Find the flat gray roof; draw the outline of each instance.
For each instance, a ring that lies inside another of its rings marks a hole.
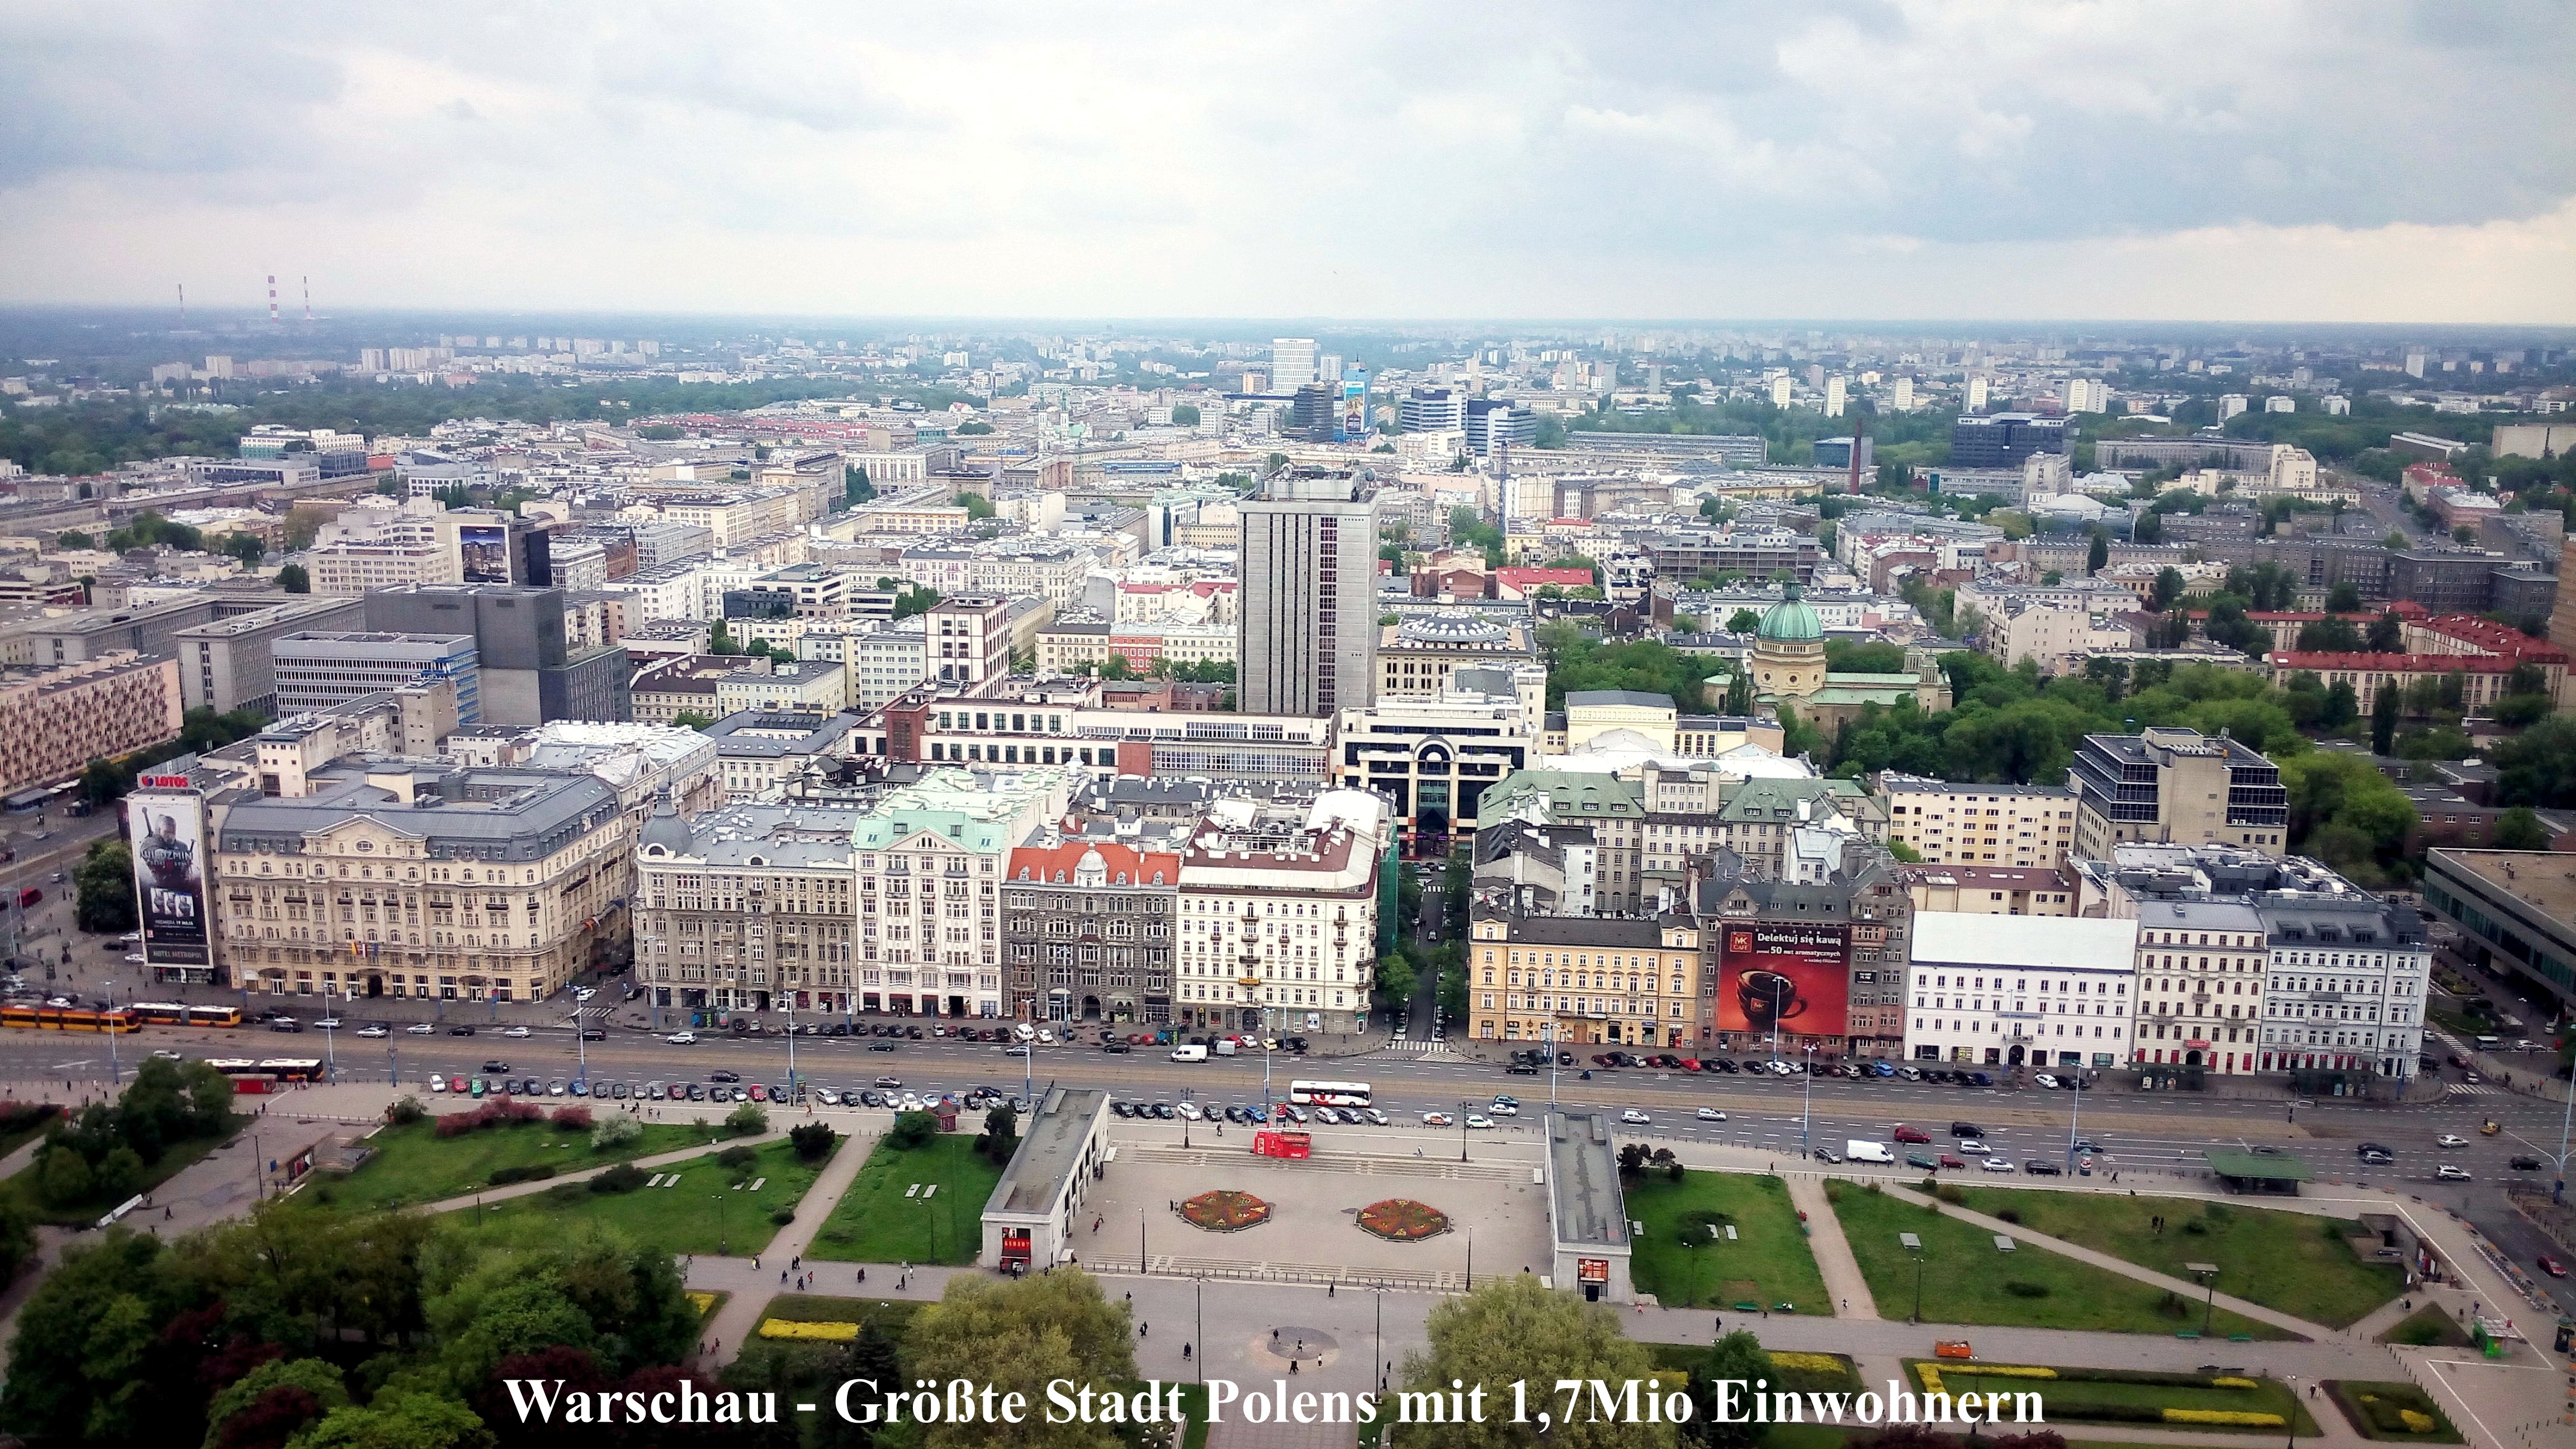
[[[1095,1088],[1050,1088],[1029,1119],[1020,1144],[987,1205],[987,1211],[1035,1214],[1048,1212],[1062,1195],[1067,1176],[1080,1166],[1083,1145],[1107,1104],[1108,1092]]]
[[[1557,1244],[1628,1248],[1630,1239],[1622,1189],[1619,1184],[1612,1118],[1605,1112],[1551,1112],[1546,1115],[1552,1224]]]

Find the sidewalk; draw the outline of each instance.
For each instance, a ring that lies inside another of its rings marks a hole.
[[[545,1191],[564,1183],[580,1183],[622,1164],[650,1170],[699,1158],[713,1151],[736,1145],[755,1147],[784,1139],[788,1133],[783,1128],[755,1135],[738,1137],[712,1136],[707,1143],[532,1181],[507,1184],[437,1202],[420,1205],[410,1210],[436,1214],[459,1211]]]
[[[705,1330],[713,1346],[702,1361],[713,1367],[730,1361],[756,1329],[772,1296],[794,1290],[785,1279],[775,1277],[803,1253],[865,1164],[876,1136],[852,1134],[842,1141],[836,1153],[798,1203],[794,1221],[780,1228],[759,1258],[714,1258],[690,1261],[685,1272],[688,1287],[731,1291],[731,1296]],[[951,1274],[975,1269],[937,1269],[935,1288],[930,1274],[916,1270],[913,1283],[921,1292],[904,1291],[904,1297],[936,1298]],[[815,1291],[851,1295],[861,1291],[856,1283],[822,1282],[822,1276],[849,1264],[817,1265]],[[891,1296],[901,1270],[871,1264],[887,1275],[877,1296]]]
[[[1836,1214],[1832,1211],[1821,1178],[1800,1174],[1785,1179],[1790,1202],[1804,1218],[1811,1254],[1825,1282],[1830,1301],[1839,1305],[1837,1316],[1850,1319],[1873,1320],[1880,1317],[1869,1288]]]

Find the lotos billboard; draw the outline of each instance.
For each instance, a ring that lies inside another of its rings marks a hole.
[[[1848,995],[1848,933],[1845,927],[1794,923],[1745,923],[1723,925],[1715,1026],[1722,1031],[1770,1035],[1776,1026],[1784,1035],[1831,1036],[1846,1035]]]
[[[195,794],[150,794],[139,790],[127,797],[128,830],[138,894],[143,953],[150,967],[207,966],[211,960],[206,905],[204,815],[203,800]]]

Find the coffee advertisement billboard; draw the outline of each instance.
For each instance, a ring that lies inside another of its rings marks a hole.
[[[1721,1031],[1770,1035],[1776,1027],[1782,1035],[1839,1036],[1847,1033],[1849,939],[1846,927],[1791,923],[1723,925],[1715,1026]]]

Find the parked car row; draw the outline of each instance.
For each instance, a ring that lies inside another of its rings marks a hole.
[[[1264,1125],[1263,1115],[1258,1107],[1242,1105],[1205,1106],[1189,1101],[1116,1101],[1111,1104],[1113,1114],[1123,1119],[1150,1120],[1220,1121],[1255,1127]],[[1302,1126],[1311,1123],[1388,1126],[1391,1119],[1380,1109],[1305,1105],[1281,1102],[1273,1104],[1274,1121]]]

